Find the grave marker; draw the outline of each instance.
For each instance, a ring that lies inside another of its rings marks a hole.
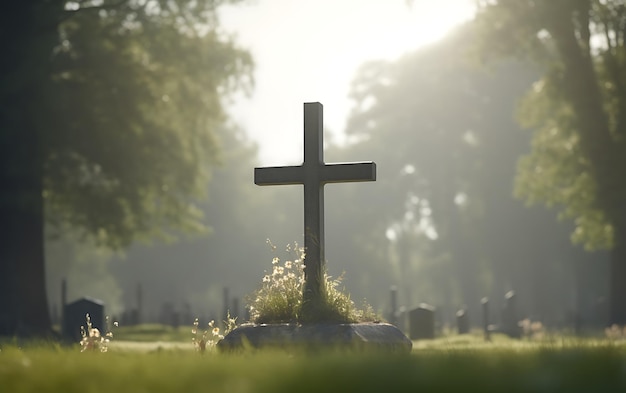
[[[435,307],[422,302],[418,307],[409,311],[409,336],[411,340],[428,339],[433,339],[435,336]]]
[[[376,181],[376,165],[372,162],[362,162],[326,164],[323,157],[323,108],[321,103],[304,103],[304,159],[302,164],[297,166],[290,166],[255,168],[254,173],[254,180],[256,185],[285,185],[302,184],[304,188],[304,233],[305,259],[305,280],[303,298],[303,314],[308,314],[315,310],[317,305],[321,301],[324,288],[323,277],[325,260],[324,253],[324,185],[328,183],[369,181]],[[307,315],[309,319],[313,316]]]
[[[513,338],[521,338],[522,329],[519,325],[519,319],[517,313],[516,296],[515,291],[511,290],[505,294],[505,305],[503,309],[502,316],[503,332],[509,336]]]
[[[63,336],[65,340],[72,342],[78,342],[82,339],[81,332],[81,325],[87,329],[86,315],[89,314],[91,322],[93,327],[98,329],[104,333],[106,328],[105,324],[104,305],[102,301],[86,297],[84,297],[64,306],[63,314]]]
[[[137,283],[136,294],[137,309],[136,311],[135,324],[139,324],[142,323],[143,313],[143,291],[141,283]]]
[[[468,317],[467,311],[463,308],[456,312],[456,316],[457,328],[458,334],[468,334],[470,330],[469,318]]]
[[[491,341],[490,331],[489,316],[489,301],[488,297],[483,297],[481,300],[482,309],[483,313],[483,325],[484,335],[485,341]]]
[[[398,326],[397,309],[397,288],[396,286],[392,286],[390,290],[391,296],[391,309],[390,316],[389,320],[392,325]]]

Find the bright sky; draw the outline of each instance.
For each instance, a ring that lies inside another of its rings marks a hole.
[[[223,9],[220,20],[225,30],[235,33],[237,42],[251,52],[256,63],[254,92],[250,98],[238,99],[231,110],[234,120],[260,145],[260,165],[299,164],[302,160],[303,132],[303,103],[318,101],[324,105],[325,128],[340,139],[352,105],[348,97],[350,84],[359,66],[370,60],[393,60],[405,53],[443,37],[453,26],[472,17],[474,0],[366,0],[252,0],[244,4]]]

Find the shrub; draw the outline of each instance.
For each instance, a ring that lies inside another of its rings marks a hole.
[[[293,258],[282,263],[278,257],[274,257],[272,261],[272,272],[264,275],[260,288],[247,298],[251,322],[260,324],[281,323],[304,323],[319,322],[352,323],[379,320],[371,306],[365,303],[363,309],[358,309],[348,295],[338,289],[343,279],[343,274],[339,277],[334,279],[325,272],[324,277],[323,301],[319,307],[313,311],[307,320],[302,314],[305,260],[305,250],[295,242],[287,247],[287,252],[292,254]],[[268,244],[275,250],[275,246],[268,240]]]

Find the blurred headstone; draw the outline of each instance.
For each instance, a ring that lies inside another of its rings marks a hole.
[[[435,336],[435,307],[422,302],[418,307],[409,311],[409,336],[411,340],[428,339],[433,339]]]
[[[230,303],[229,296],[229,290],[226,286],[223,289],[223,308],[221,318],[219,322],[220,324],[223,321],[227,320],[227,316],[229,312],[230,308],[229,303]]]
[[[143,291],[141,283],[137,283],[136,297],[137,305],[136,314],[134,320],[134,324],[138,324],[142,323],[143,311]]]
[[[89,314],[91,322],[93,328],[98,328],[103,335],[106,328],[105,324],[104,303],[100,300],[84,297],[66,305],[63,311],[63,338],[68,341],[73,342],[78,342],[82,339],[81,332],[81,325],[87,330],[87,324],[86,315]]]
[[[489,314],[489,300],[486,296],[481,299],[481,303],[483,315],[483,323],[484,337],[486,341],[491,341],[490,331]]]
[[[398,326],[397,307],[397,290],[396,286],[391,286],[390,290],[391,300],[391,310],[389,314],[389,322],[393,325]]]
[[[405,306],[400,306],[397,311],[396,313],[397,327],[402,331],[406,333],[408,329],[407,330],[408,317],[408,313]]]
[[[470,327],[468,315],[466,310],[465,309],[461,309],[456,312],[456,316],[457,328],[458,334],[465,334],[469,333],[470,329]]]
[[[238,321],[239,319],[239,299],[238,297],[234,297],[232,303],[232,309],[230,310],[230,314],[231,318],[237,318]]]
[[[67,304],[67,283],[65,278],[64,277],[61,281],[61,304],[60,313],[61,311],[60,320],[62,336],[65,330],[64,323],[64,311]]]
[[[136,309],[131,309],[129,313],[129,325],[133,325],[132,326],[139,324],[139,311]]]
[[[171,302],[166,302],[162,304],[161,309],[159,321],[160,323],[165,325],[174,326],[176,321],[174,306]]]
[[[519,318],[517,314],[517,301],[515,292],[512,290],[505,294],[505,304],[502,313],[502,332],[510,337],[515,338],[520,338],[522,334],[522,329],[519,324]]]
[[[193,323],[194,318],[192,314],[191,306],[189,302],[185,302],[183,305],[183,309],[182,322],[185,325],[189,325]]]
[[[51,314],[51,321],[53,325],[55,325],[59,324],[60,321],[57,304],[56,303],[52,305]]]

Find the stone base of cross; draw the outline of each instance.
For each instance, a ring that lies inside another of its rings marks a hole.
[[[328,183],[376,181],[376,164],[372,162],[361,162],[326,164],[323,157],[323,106],[319,103],[304,103],[304,162],[297,166],[290,166],[255,168],[254,175],[255,185],[285,185],[300,184],[304,185],[304,235],[305,257],[305,281],[303,297],[303,317],[307,320],[314,320],[315,316],[310,314],[317,310],[324,297],[324,266],[325,262],[324,249],[324,185]]]

